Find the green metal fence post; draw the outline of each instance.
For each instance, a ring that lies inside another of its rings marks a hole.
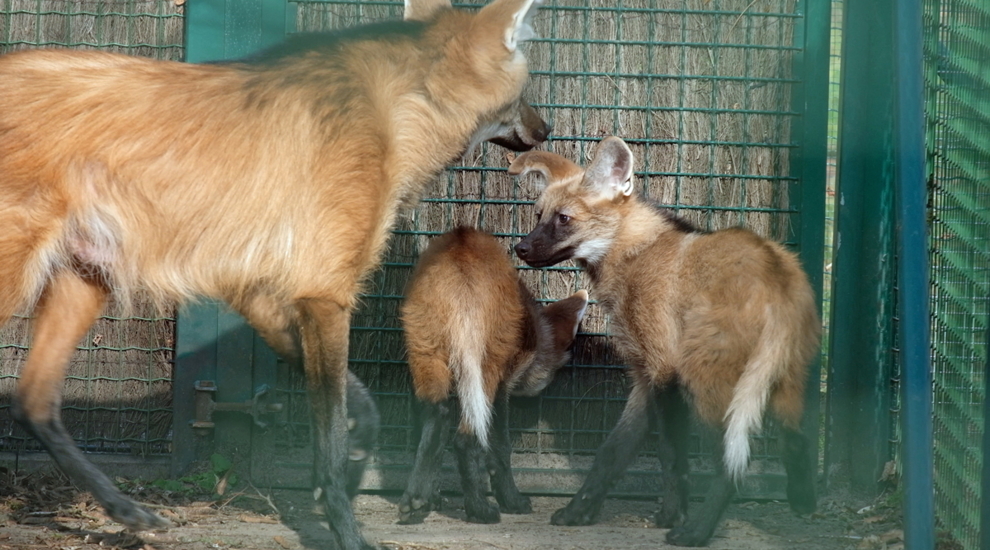
[[[935,548],[934,494],[933,481],[932,384],[929,327],[929,284],[927,258],[926,203],[924,103],[922,68],[922,0],[901,0],[895,4],[897,101],[896,128],[898,263],[900,331],[900,358],[902,366],[902,402],[903,442],[902,455],[904,488],[904,521],[905,543],[913,549]]]
[[[795,74],[799,75],[801,83],[795,86],[793,104],[804,115],[794,121],[794,132],[800,145],[794,152],[792,159],[795,174],[800,174],[800,221],[795,229],[802,263],[817,294],[818,303],[822,304],[824,248],[825,239],[824,232],[828,126],[828,92],[831,0],[806,0],[797,8],[805,14],[804,29],[803,51],[795,54]],[[803,428],[813,447],[811,455],[815,461],[814,468],[818,467],[820,420],[820,387],[821,367],[820,356],[810,369],[806,398],[806,408]],[[798,37],[795,42],[801,44]]]
[[[261,343],[259,338],[241,317],[216,302],[203,302],[181,309],[177,319],[176,362],[174,381],[173,454],[172,473],[182,472],[197,457],[203,445],[190,427],[194,414],[194,384],[196,380],[214,380],[217,387],[215,396],[218,401],[242,402],[252,398],[260,385],[275,383],[276,356]],[[285,0],[198,0],[188,4],[186,14],[186,62],[200,62],[239,58],[279,42],[295,27],[295,8]],[[237,448],[250,443],[251,422],[247,417],[220,414],[215,420],[217,424],[215,442],[220,446]]]
[[[893,202],[894,160],[893,106],[894,100],[892,0],[849,0],[845,5],[840,108],[835,250],[833,266],[833,290],[827,430],[826,472],[831,472],[836,464],[844,467],[852,488],[872,492],[890,455],[890,375],[893,370],[894,260]]]

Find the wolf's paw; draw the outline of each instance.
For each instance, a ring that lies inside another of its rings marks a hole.
[[[492,504],[486,500],[470,504],[466,503],[465,505],[467,521],[471,523],[488,524],[500,523],[500,514],[499,507]]]
[[[657,527],[664,528],[671,528],[679,525],[685,520],[685,515],[679,503],[675,502],[668,502],[665,496],[665,501],[661,503],[660,507],[654,515],[654,521]]]
[[[125,497],[119,500],[109,503],[105,506],[107,514],[112,518],[125,526],[132,531],[140,531],[158,529],[164,529],[171,526],[170,522],[143,506]]]
[[[787,495],[790,508],[796,513],[801,515],[810,514],[815,511],[817,503],[813,485],[809,484],[792,484],[789,480],[787,488]]]
[[[532,513],[531,499],[527,496],[522,495],[517,493],[517,494],[510,498],[505,498],[499,501],[499,505],[501,512],[511,514],[528,514]]]
[[[422,523],[429,514],[434,509],[432,499],[425,499],[416,497],[406,494],[404,494],[399,503],[399,524],[415,524]]]
[[[712,531],[700,525],[687,523],[669,531],[666,536],[666,540],[669,544],[686,547],[696,547],[705,546],[711,537]]]
[[[567,506],[556,511],[551,518],[551,524],[555,525],[568,526],[590,525],[595,522],[598,512],[598,507],[589,505],[585,500],[583,504],[576,496]]]

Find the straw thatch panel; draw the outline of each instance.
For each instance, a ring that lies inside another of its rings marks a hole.
[[[180,60],[183,54],[183,14],[181,6],[173,0],[7,0],[0,4],[0,53],[21,49],[39,47],[69,47],[75,49],[95,49],[163,59]]]

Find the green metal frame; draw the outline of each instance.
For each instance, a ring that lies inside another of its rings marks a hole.
[[[892,392],[891,382],[896,366],[894,331],[895,299],[893,292],[895,277],[894,250],[894,95],[892,58],[893,27],[891,6],[887,0],[848,0],[844,2],[843,47],[841,84],[835,248],[832,275],[833,279],[825,472],[839,472],[855,489],[873,493],[890,453],[891,425],[889,419]]]
[[[910,428],[902,430],[903,448],[901,453],[904,476],[904,507],[905,541],[912,548],[935,548],[934,490],[933,483],[932,385],[929,325],[929,274],[925,260],[927,255],[926,206],[926,176],[922,36],[922,0],[900,0],[894,5],[895,36],[894,50],[897,83],[895,160],[896,164],[896,216],[898,223],[897,255],[898,271],[899,358],[902,372],[900,388],[903,424]]]
[[[831,32],[831,2],[807,0],[800,7],[807,15],[806,35],[804,39],[805,50],[800,58],[803,65],[795,73],[803,75],[802,83],[796,87],[792,104],[801,106],[803,116],[795,122],[795,132],[801,145],[792,164],[794,173],[800,174],[801,183],[799,191],[801,213],[798,238],[800,257],[812,287],[816,291],[817,303],[823,305],[826,213],[826,192],[828,159],[829,75]],[[809,370],[803,430],[811,442],[816,469],[820,450],[821,412],[821,362],[819,357]],[[803,43],[796,38],[795,43]]]

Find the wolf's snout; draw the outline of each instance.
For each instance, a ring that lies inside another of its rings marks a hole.
[[[552,132],[553,128],[552,124],[545,122],[544,123],[541,128],[537,129],[534,133],[534,137],[537,144],[541,143],[546,141]]]

